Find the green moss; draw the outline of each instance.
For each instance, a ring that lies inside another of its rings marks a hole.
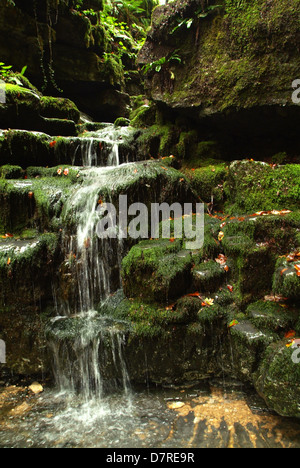
[[[125,127],[129,126],[130,122],[130,120],[126,118],[122,117],[121,117],[117,119],[116,120],[114,123],[115,126],[118,127]]]
[[[34,211],[34,200],[28,195],[32,188],[27,183],[0,179],[0,233],[4,235],[7,233],[13,234],[22,232],[31,222]]]
[[[138,139],[137,142],[140,147],[142,152],[150,157],[157,158],[171,156],[174,145],[178,139],[178,132],[173,125],[152,125],[152,126],[144,130],[141,135]]]
[[[78,124],[80,118],[80,113],[77,107],[73,102],[68,99],[64,98],[58,98],[47,96],[42,96],[40,103],[41,109],[40,111],[42,116],[49,118],[54,118],[71,120]]]
[[[154,21],[151,37],[151,51],[160,51],[160,45],[155,49],[152,44],[155,37],[158,44],[162,42],[177,48],[179,56],[185,57],[186,66],[176,66],[176,79],[171,90],[159,76],[154,76],[151,85],[153,98],[168,104],[175,108],[184,105],[185,108],[201,108],[200,116],[205,117],[215,111],[248,108],[259,105],[290,102],[290,90],[286,83],[286,76],[296,76],[299,68],[299,57],[296,52],[299,29],[299,0],[276,0],[271,3],[267,0],[225,0],[225,9],[219,9],[218,13],[196,23],[188,30],[184,27],[178,29],[175,34],[170,33],[179,20],[190,19],[198,6],[198,2],[191,2],[188,9],[181,1],[169,6],[167,11],[169,15],[168,20]],[[162,9],[157,11],[157,17],[163,16],[167,13]],[[195,36],[196,26],[198,30],[197,48],[195,48]],[[160,57],[152,53],[151,61]],[[147,59],[147,46],[143,58]]]
[[[217,165],[209,165],[205,167],[195,169],[195,168],[188,169],[184,168],[182,171],[189,179],[192,187],[200,198],[202,200],[207,203],[211,203],[213,199],[214,207],[222,205],[224,196],[223,187],[224,182],[226,178],[227,173],[225,164],[219,164]]]
[[[5,165],[9,164],[12,165],[18,165],[24,169],[31,165],[47,166],[51,164],[53,156],[52,150],[50,146],[51,139],[48,135],[41,133],[18,130],[9,130],[4,132],[0,140],[0,164]]]
[[[216,291],[221,285],[225,278],[226,274],[224,270],[218,263],[213,260],[208,261],[208,262],[197,265],[193,268],[193,286],[196,291],[210,293]]]
[[[205,329],[208,331],[215,329],[215,333],[217,333],[217,330],[222,330],[223,333],[226,328],[227,318],[227,311],[218,304],[214,304],[211,306],[200,307],[198,314],[198,322],[204,327],[210,327]]]
[[[262,330],[272,331],[278,334],[283,338],[285,333],[294,328],[298,318],[298,314],[295,310],[287,309],[278,303],[268,301],[266,302],[262,301],[258,301],[248,306],[248,307],[246,312],[251,322],[257,327]]]
[[[157,241],[142,241],[137,246],[133,247],[122,263],[122,274],[124,291],[127,297],[142,297],[146,302],[157,301],[169,302],[168,300],[183,294],[190,284],[190,273],[192,265],[192,257],[188,252],[180,251],[181,245],[181,241],[170,242],[169,240],[161,240]]]
[[[24,173],[21,167],[20,166],[16,166],[7,165],[0,167],[0,177],[4,179],[19,179],[23,177],[24,175]]]
[[[36,92],[30,89],[17,85],[9,83],[6,83],[5,87],[6,99],[6,104],[14,103],[16,105],[24,103],[28,103],[28,105],[33,105],[38,106],[40,99],[40,95]]]
[[[226,244],[227,237],[241,236],[246,236],[255,242],[258,246],[268,246],[272,252],[280,254],[280,253],[284,254],[288,250],[296,247],[296,237],[300,224],[299,214],[296,212],[285,215],[275,215],[261,216],[257,215],[246,216],[230,219],[227,218],[226,225],[222,228],[225,235],[224,243]]]
[[[273,289],[274,293],[293,300],[299,300],[300,296],[300,278],[297,274],[297,270],[295,269],[295,265],[300,262],[290,262],[285,258],[279,258],[276,263],[274,276],[273,279]]]
[[[246,161],[236,161],[230,167],[229,174],[224,187],[225,192],[228,201],[227,208],[231,213],[249,213],[257,211],[263,211],[287,209],[293,210],[299,208],[300,198],[300,165],[289,165],[272,168],[266,163]]]
[[[288,340],[284,340],[270,345],[266,351],[261,365],[255,375],[255,387],[259,394],[264,398],[270,409],[274,410],[279,414],[286,417],[300,417],[299,405],[300,397],[300,367],[298,363],[293,362],[293,358],[294,348],[286,346]]]
[[[102,61],[99,60],[99,68],[103,76],[103,81],[109,83],[113,86],[118,85],[124,85],[124,71],[122,63],[119,57],[115,55],[110,54],[106,54],[105,59]]]
[[[0,307],[7,306],[14,310],[23,310],[27,307],[36,306],[36,298],[38,297],[39,301],[51,297],[51,275],[53,275],[57,260],[58,250],[58,237],[56,234],[48,233],[39,236],[31,240],[27,239],[23,240],[10,239],[1,246],[0,253],[0,276],[1,284]]]
[[[249,236],[240,234],[242,235],[230,236],[226,235],[223,239],[222,241],[222,245],[227,256],[233,256],[238,257],[242,254],[247,254],[250,250],[254,248],[255,245],[254,242]]]

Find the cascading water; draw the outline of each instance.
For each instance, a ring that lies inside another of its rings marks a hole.
[[[129,132],[122,129],[117,130],[109,126],[97,133],[97,138],[101,138],[101,146],[107,145],[110,149],[107,159],[109,166],[100,168],[94,167],[97,159],[93,151],[94,138],[91,138],[86,146],[86,154],[83,163],[90,168],[85,169],[85,181],[83,186],[75,188],[65,208],[65,228],[62,235],[63,241],[63,249],[66,259],[61,270],[63,290],[58,296],[57,307],[58,316],[53,319],[48,331],[48,342],[52,351],[55,377],[59,390],[78,391],[87,400],[93,397],[101,399],[106,391],[119,386],[127,393],[129,389],[129,380],[123,355],[126,328],[125,324],[99,315],[96,311],[97,306],[108,297],[110,293],[120,287],[120,265],[122,257],[122,242],[117,239],[99,239],[96,234],[96,228],[99,217],[96,209],[99,204],[99,194],[103,186],[114,172],[112,166],[119,165],[119,145],[123,140],[123,136]],[[64,290],[67,281],[72,294],[65,296]]]

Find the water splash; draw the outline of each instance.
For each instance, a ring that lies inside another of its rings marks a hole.
[[[106,393],[121,388],[127,395],[130,390],[130,384],[126,366],[123,355],[123,348],[128,327],[126,323],[121,321],[116,321],[108,317],[100,316],[96,310],[68,317],[57,317],[52,320],[46,332],[49,345],[52,351],[54,372],[59,391],[64,391],[81,394],[85,401],[95,398],[100,401]]]

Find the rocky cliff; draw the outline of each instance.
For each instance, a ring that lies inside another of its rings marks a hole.
[[[298,152],[297,122],[300,114],[300,107],[292,103],[292,83],[299,75],[300,0],[246,0],[240,1],[232,0],[210,1],[188,0],[173,2],[155,9],[153,15],[152,26],[146,42],[139,55],[139,63],[146,68],[147,73],[146,86],[150,97],[161,107],[170,111],[172,116],[185,115],[201,132],[202,136],[212,136],[228,148],[228,152],[245,153],[245,147],[256,152],[269,152],[277,148]]]
[[[65,0],[57,1],[38,2],[31,0],[11,2],[3,0],[0,5],[0,52],[1,60],[9,65],[13,65],[16,70],[21,70],[22,66],[27,66],[27,77],[40,89],[44,86],[49,94],[61,95],[74,99],[81,110],[89,114],[100,121],[113,121],[118,117],[128,115],[129,97],[125,91],[124,71],[121,61],[111,53],[111,45],[105,28],[93,11],[90,17],[72,8],[72,3]],[[94,7],[98,12],[103,6],[102,0],[93,0],[93,2],[85,2],[85,8]]]

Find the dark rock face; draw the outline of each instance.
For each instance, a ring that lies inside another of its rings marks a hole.
[[[26,73],[33,83],[40,88],[46,85],[49,94],[58,93],[58,88],[62,88],[66,97],[74,99],[81,110],[91,115],[99,121],[113,122],[119,116],[128,117],[129,96],[124,92],[124,76],[122,67],[117,58],[109,57],[106,61],[102,58],[105,48],[103,44],[103,25],[93,26],[88,18],[69,8],[65,2],[50,2],[47,10],[45,2],[37,8],[31,0],[25,2],[16,2],[16,7],[2,1],[0,8],[0,54],[2,60],[18,69],[21,64],[28,67]]]
[[[292,83],[298,77],[299,59],[296,43],[299,39],[299,5],[297,1],[274,1],[271,6],[267,0],[260,2],[244,2],[242,8],[235,2],[220,2],[208,1],[202,9],[196,0],[178,1],[156,8],[153,14],[152,28],[145,44],[139,55],[139,63],[150,66],[146,82],[149,96],[160,105],[167,106],[175,115],[186,116],[194,121],[196,126],[200,124],[202,135],[212,135],[222,143],[223,150],[227,146],[230,152],[234,146],[241,154],[246,148],[258,150],[264,143],[264,148],[295,147],[297,143],[297,128],[296,123],[299,118],[300,108],[292,102]],[[215,8],[215,3],[224,4],[222,8]],[[155,67],[162,59],[163,63],[159,68]]]

